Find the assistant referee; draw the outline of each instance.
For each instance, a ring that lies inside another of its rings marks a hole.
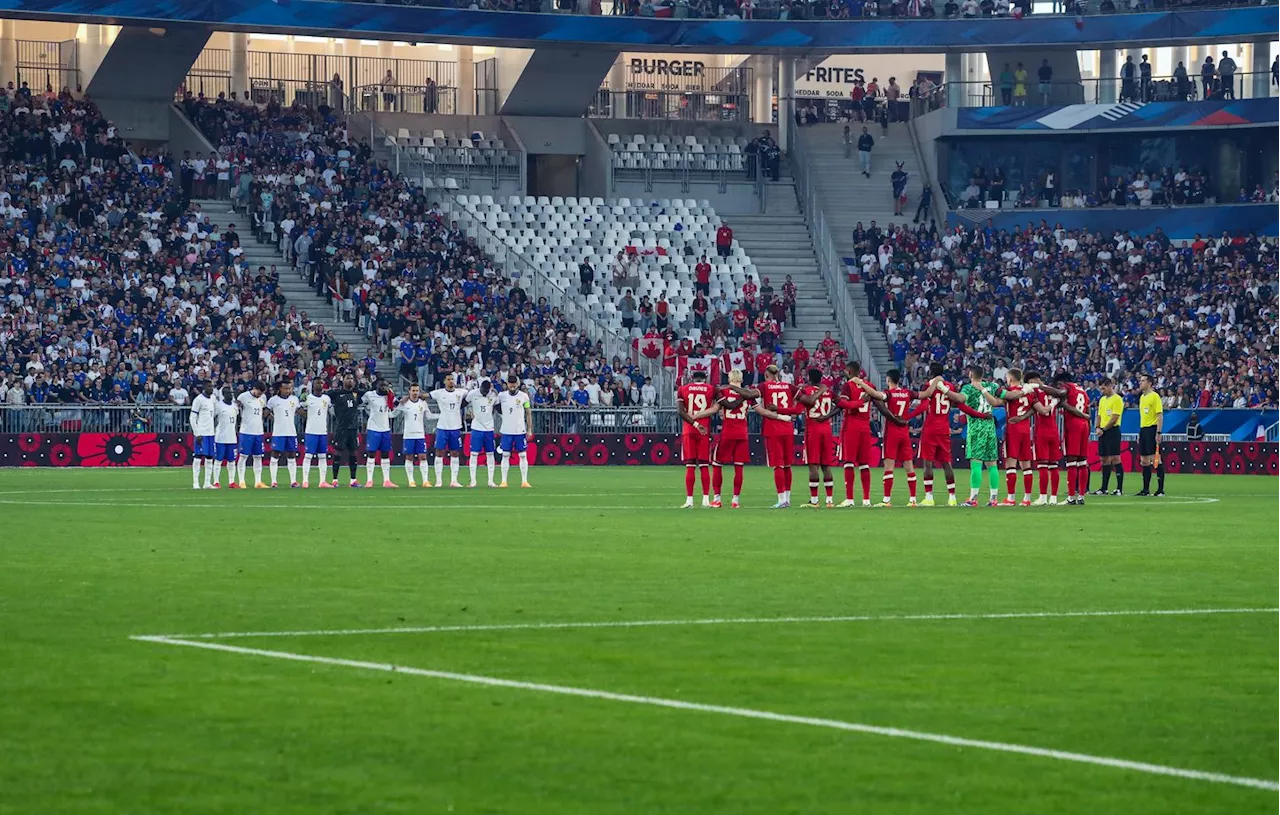
[[[1164,484],[1165,468],[1158,455],[1160,437],[1163,426],[1163,408],[1159,394],[1155,392],[1151,378],[1145,375],[1139,378],[1141,395],[1139,400],[1140,418],[1139,452],[1143,475],[1143,488],[1138,496],[1151,496],[1150,485],[1153,465],[1156,471],[1158,480],[1155,497],[1164,496]]]
[[[1124,470],[1121,460],[1121,433],[1120,424],[1124,409],[1123,398],[1116,393],[1113,380],[1105,377],[1101,383],[1102,395],[1099,399],[1097,417],[1098,451],[1101,463],[1102,475],[1102,487],[1093,494],[1101,496],[1107,494],[1111,475],[1114,470],[1117,481],[1113,495],[1122,495]]]

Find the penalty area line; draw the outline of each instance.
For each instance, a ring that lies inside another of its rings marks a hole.
[[[594,621],[461,625],[351,629],[241,632],[186,634],[138,635],[142,639],[149,637],[204,640],[236,638],[334,636],[465,632],[630,628],[692,626],[846,623],[859,622],[998,620],[1078,618],[1153,617],[1237,614],[1272,614],[1280,612],[1280,608],[1207,608],[1201,609],[1099,610],[1089,611],[901,614],[871,615],[717,618],[664,620]]]
[[[993,751],[1110,768],[1146,774],[1280,792],[1280,783],[1264,779],[1251,778],[1032,746],[974,739],[934,733],[821,718],[792,715],[760,710],[618,693],[608,691],[417,668],[392,664],[308,655],[291,652],[249,648],[219,643],[158,636],[134,636],[132,640],[236,654],[405,675],[491,687],[551,694],[798,725],[939,744],[951,747]]]

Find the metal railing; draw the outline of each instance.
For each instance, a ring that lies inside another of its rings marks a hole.
[[[606,88],[596,92],[586,114],[590,118],[655,119],[718,122],[751,122],[749,95],[739,93],[635,90],[613,91]]]
[[[500,190],[504,179],[519,179],[524,159],[521,152],[504,148],[479,148],[469,143],[459,146],[443,147],[427,146],[422,138],[404,137],[392,135],[377,124],[373,117],[362,111],[356,109],[351,120],[353,132],[363,119],[368,128],[370,145],[383,146],[391,151],[391,164],[395,172],[423,187],[431,186],[455,190],[470,189],[472,180],[489,180],[492,190]]]
[[[1006,84],[999,80],[951,82],[942,85],[937,94],[943,105],[954,107],[1022,106],[1033,107],[1074,104],[1111,104],[1127,102],[1187,101],[1264,98],[1280,95],[1280,85],[1273,83],[1271,73],[1235,73],[1229,83],[1215,77],[1206,83],[1197,72],[1197,66],[1190,66],[1187,77],[1181,80],[1168,76],[1153,77],[1147,81],[1137,78],[1129,80],[1118,77],[1084,79],[1078,82],[1051,81],[1043,89],[1033,73],[1025,83]]]
[[[378,111],[386,112],[440,114],[453,114],[457,112],[456,100],[457,88],[436,84],[409,85],[403,84],[390,85],[370,84],[356,87],[353,96],[360,110],[373,112]]]
[[[845,346],[850,350],[851,356],[862,364],[872,381],[883,382],[877,360],[871,351],[866,332],[870,330],[884,331],[878,324],[864,325],[855,308],[841,258],[837,250],[823,209],[819,201],[817,189],[809,177],[810,168],[795,123],[792,119],[787,125],[789,132],[790,157],[797,192],[813,241],[819,268],[834,306],[837,321]]]
[[[681,145],[675,148],[678,152],[665,153],[629,150],[613,150],[611,163],[613,179],[617,181],[643,180],[646,184],[646,191],[652,191],[654,181],[680,181],[682,192],[689,192],[691,182],[715,182],[721,192],[726,192],[730,182],[749,182],[753,180],[756,155],[748,153],[711,152],[703,153],[684,152]]]

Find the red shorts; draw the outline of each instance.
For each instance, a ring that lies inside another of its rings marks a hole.
[[[1086,423],[1080,423],[1078,427],[1068,422],[1065,426],[1065,453],[1067,457],[1082,459],[1087,459],[1090,436],[1090,426]]]
[[[872,438],[869,426],[851,426],[842,431],[840,446],[840,459],[843,464],[870,465],[872,457]]]
[[[1055,434],[1051,435],[1037,435],[1034,441],[1033,449],[1035,462],[1056,463],[1062,459],[1062,441],[1059,435]]]
[[[909,433],[903,428],[903,432],[886,433],[884,440],[883,458],[894,461],[895,465],[910,462],[914,459],[914,454]]]
[[[705,463],[710,461],[710,436],[696,433],[687,433],[682,433],[681,450],[681,459],[687,463]]]
[[[821,431],[806,430],[804,437],[804,460],[806,464],[830,467],[836,464],[834,436],[828,427]]]
[[[1032,439],[1029,427],[1019,430],[1017,425],[1012,425],[1007,428],[1005,445],[1006,449],[1006,458],[1021,462],[1034,460]]]
[[[793,466],[795,456],[794,449],[794,434],[765,436],[766,465],[773,468]]]
[[[717,464],[750,464],[750,459],[749,443],[747,438],[721,438],[717,440],[711,459]]]
[[[922,434],[919,445],[919,458],[925,462],[932,462],[939,465],[950,463],[952,459],[952,448],[950,433],[925,428]]]

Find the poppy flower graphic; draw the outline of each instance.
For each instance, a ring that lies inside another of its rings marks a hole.
[[[639,452],[647,442],[647,434],[627,434],[624,439],[624,444],[627,450],[631,452]]]
[[[654,444],[650,452],[650,458],[653,464],[667,464],[671,458],[671,451],[670,446],[666,443],[660,442]]]
[[[589,449],[588,456],[589,464],[598,466],[607,464],[609,460],[610,455],[608,447],[603,444],[596,444]]]
[[[43,442],[43,435],[36,433],[26,433],[18,436],[17,443],[20,450],[25,453],[32,453],[38,450]]]
[[[70,445],[63,443],[56,443],[51,446],[49,453],[49,465],[57,467],[65,467],[70,465],[75,457]]]
[[[561,462],[562,450],[557,444],[550,444],[542,449],[540,458],[535,459],[531,455],[531,459],[539,461],[540,464],[547,465],[557,465]]]
[[[163,453],[163,461],[168,466],[184,466],[189,463],[191,448],[185,442],[172,442],[165,447]]]
[[[160,448],[156,434],[106,434],[86,433],[80,435],[77,447],[77,451],[81,459],[81,466],[90,467],[116,467],[131,466],[144,467],[157,466],[160,462]]]
[[[573,453],[577,451],[582,441],[580,436],[575,434],[565,434],[560,437],[560,443],[563,449],[567,453]]]

